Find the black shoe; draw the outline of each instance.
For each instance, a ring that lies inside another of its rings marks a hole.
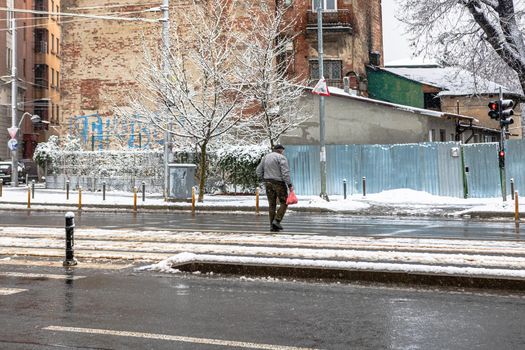
[[[275,219],[274,219],[271,224],[272,228],[274,228],[278,230],[283,230],[283,228],[279,221]]]
[[[279,232],[280,230],[276,228],[274,228],[273,225],[270,229],[270,232]]]

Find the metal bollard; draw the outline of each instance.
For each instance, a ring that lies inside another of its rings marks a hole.
[[[70,183],[69,180],[66,180],[66,200],[70,200],[69,199]]]
[[[72,266],[77,265],[77,261],[74,257],[74,230],[75,226],[74,219],[74,212],[69,212],[65,214],[65,221],[66,243],[66,257],[63,263],[63,266]]]
[[[104,186],[102,188],[103,192],[103,201],[105,201],[106,197],[106,182],[104,181],[102,185]]]
[[[29,180],[29,174],[26,174],[25,179],[25,183],[27,184]]]
[[[511,199],[514,200],[514,195],[515,191],[514,184],[514,179],[512,178],[510,179],[511,195]]]
[[[347,199],[347,180],[345,179],[343,179],[343,189],[344,199]]]
[[[0,197],[2,197],[3,191],[3,179],[0,179]]]
[[[27,208],[31,208],[31,190],[30,186],[27,186]]]
[[[145,181],[142,181],[142,200],[144,203],[145,199],[145,188],[146,186]]]
[[[518,196],[518,192],[517,190],[514,194],[514,222],[515,220],[517,224],[518,223],[520,222],[520,205]]]
[[[195,187],[192,187],[192,200],[191,198],[192,204],[192,215],[196,214],[195,213],[195,205],[196,201],[195,194]]]
[[[32,180],[31,183],[32,195],[32,199],[34,199],[35,191],[35,180]]]
[[[78,191],[78,210],[81,210],[82,208],[82,188],[83,187],[79,186]]]
[[[260,189],[258,186],[256,189],[256,214],[259,214],[259,201]]]
[[[137,189],[136,185],[133,189],[134,195],[133,206],[133,210],[136,211],[137,211]]]
[[[363,197],[366,197],[366,177],[363,176],[362,179],[362,185],[363,193]]]

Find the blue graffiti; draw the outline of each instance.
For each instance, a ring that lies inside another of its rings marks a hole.
[[[131,120],[116,115],[110,116],[102,116],[98,113],[93,114],[74,116],[69,118],[69,135],[79,137],[81,141],[85,146],[90,145],[91,150],[98,150],[109,149],[112,143],[127,144],[127,148],[136,148],[147,149],[152,148],[156,145],[164,145],[164,139],[163,134],[158,132],[156,128],[147,125],[139,121]]]

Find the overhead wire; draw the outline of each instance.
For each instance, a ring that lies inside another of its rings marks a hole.
[[[56,21],[59,25],[77,22],[83,21],[94,20],[99,20],[96,18],[81,18],[77,19],[73,19],[64,21]],[[49,23],[42,23],[40,24],[35,24],[23,26],[19,26],[15,27],[15,30],[28,28],[47,27]],[[133,14],[150,12],[151,11],[142,10],[140,11],[136,11],[120,12],[119,15],[128,15]],[[153,22],[136,22],[139,24],[158,24]],[[98,15],[115,14],[115,12],[104,12],[106,13],[96,14]],[[4,31],[10,31],[12,28],[1,28],[0,32]],[[44,19],[47,17],[34,17],[37,19]],[[73,16],[61,15],[59,17],[71,17]],[[134,17],[129,17],[132,18]]]

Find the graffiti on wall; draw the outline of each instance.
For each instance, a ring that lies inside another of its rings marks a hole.
[[[164,144],[164,134],[150,125],[145,124],[139,121],[133,120],[115,115],[109,116],[96,113],[95,114],[74,116],[69,119],[69,135],[79,137],[82,143],[86,146],[94,150],[99,150],[110,149],[112,145],[127,145],[128,148],[136,148],[149,149]]]

